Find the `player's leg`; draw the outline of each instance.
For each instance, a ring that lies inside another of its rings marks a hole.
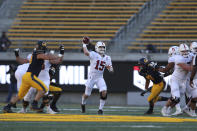
[[[85,86],[86,86],[85,91],[86,92],[82,95],[81,108],[81,112],[84,113],[86,112],[85,106],[87,102],[88,97],[91,95],[92,89],[95,83],[95,80],[89,78],[86,83]]]
[[[163,81],[157,84],[153,84],[153,86],[151,90],[151,93],[147,99],[149,103],[149,110],[148,108],[147,112],[144,113],[146,114],[152,114],[153,112],[154,107],[154,103],[158,101],[159,99],[159,95],[162,90],[163,90],[164,86],[164,82]]]
[[[11,107],[13,107],[16,103],[17,101],[23,99],[23,98],[27,93],[29,89],[29,85],[28,81],[29,83],[29,78],[27,74],[26,73],[23,77],[21,86],[17,95],[18,96],[12,97],[12,98],[10,102],[10,103],[5,106],[4,105],[3,112],[6,113],[12,113]]]
[[[49,87],[49,91],[51,91],[48,93],[53,95],[51,104],[50,105],[51,109],[56,112],[60,112],[59,111],[56,105],[56,104],[59,99],[61,95],[62,89],[59,87],[54,86],[50,85]]]
[[[45,95],[44,94],[48,92],[48,89],[46,85],[38,78],[34,75],[33,76],[30,72],[29,74],[31,78],[30,83],[31,87],[32,87],[37,89],[37,93],[31,105],[31,109],[38,111],[41,109],[38,107],[38,102],[40,99],[41,98]]]
[[[20,111],[17,113],[26,113],[27,111],[27,107],[28,107],[30,102],[34,99],[35,95],[37,92],[37,90],[36,89],[31,87],[28,92],[25,96],[22,102],[22,107]]]
[[[179,89],[180,83],[181,82],[174,77],[172,77],[170,81],[171,81],[171,98],[167,101],[166,105],[162,108],[161,112],[163,116],[167,116],[171,115],[171,111],[174,106],[180,102],[180,91]]]
[[[97,87],[99,88],[100,96],[100,102],[99,107],[98,114],[103,114],[103,110],[107,97],[107,87],[105,82],[103,78],[99,78],[96,83]]]

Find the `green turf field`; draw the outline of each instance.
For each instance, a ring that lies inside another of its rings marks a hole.
[[[20,114],[16,113],[6,114],[0,113],[0,131],[45,131],[43,130],[51,131],[115,131],[131,131],[129,130],[138,131],[151,131],[155,130],[162,131],[197,131],[197,118],[190,117],[185,114],[175,117],[161,117],[160,111],[161,107],[156,107],[153,115],[143,115],[147,108],[148,107],[142,107],[124,106],[126,107],[118,106],[105,106],[104,111],[104,115],[97,115],[98,106],[87,105],[87,113],[83,114],[80,113],[80,105],[60,105],[61,113],[55,114],[38,114],[34,112],[29,110],[29,114]],[[14,111],[18,111],[20,108],[20,104],[18,109],[14,109]],[[4,104],[1,104],[0,106],[1,110]]]

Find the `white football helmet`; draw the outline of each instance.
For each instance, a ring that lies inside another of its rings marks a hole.
[[[197,42],[192,42],[190,46],[190,51],[191,49],[192,53],[196,54],[197,52]]]
[[[171,46],[168,51],[169,58],[170,57],[174,55],[178,55],[179,53],[179,47],[177,46]]]
[[[187,44],[184,43],[179,45],[179,49],[180,55],[182,55],[184,57],[188,57],[189,53],[189,48]]]
[[[105,54],[106,48],[105,43],[101,41],[98,41],[95,46],[95,49],[97,53],[101,54]]]

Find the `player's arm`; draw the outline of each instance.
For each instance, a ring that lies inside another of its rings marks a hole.
[[[159,71],[165,73],[169,72],[170,70],[174,68],[174,62],[170,62],[172,63],[168,63],[165,67],[166,68],[159,67]]]
[[[16,61],[20,64],[29,63],[29,60],[27,59],[25,59],[19,56],[19,49],[17,48],[18,49],[14,49],[15,54],[16,58]]]
[[[176,65],[180,66],[183,70],[190,71],[192,70],[192,66],[184,63],[179,63]]]
[[[192,59],[192,69],[190,79],[190,86],[193,87],[193,81],[195,74],[196,76],[197,68],[197,60],[195,55]]]
[[[52,64],[59,64],[63,61],[64,53],[64,46],[62,45],[60,45],[59,49],[59,53],[58,57],[59,55],[58,59],[55,59],[48,61]]]
[[[114,73],[114,70],[111,64],[110,66],[106,66],[106,67],[110,73]]]
[[[145,86],[145,88],[147,91],[150,83],[150,80],[148,79],[146,79]]]
[[[60,59],[58,58],[63,56],[58,56],[51,54],[38,54],[37,57],[37,59],[49,60],[49,61],[57,59]]]
[[[90,54],[87,48],[87,44],[91,43],[90,42],[90,39],[87,37],[83,37],[82,43],[83,45],[83,51],[86,56],[89,56]]]

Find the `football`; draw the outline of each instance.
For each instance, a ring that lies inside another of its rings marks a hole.
[[[90,42],[90,38],[86,36],[82,38],[84,39],[82,40],[84,44],[89,44]]]

